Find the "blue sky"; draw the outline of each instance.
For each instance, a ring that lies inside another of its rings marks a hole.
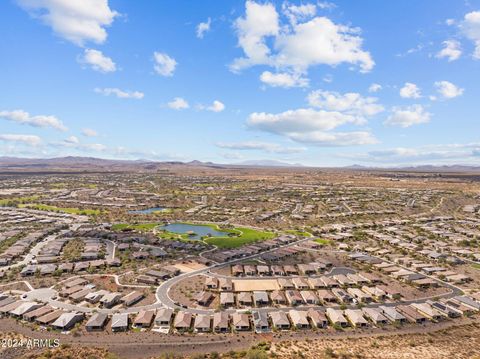
[[[124,159],[193,160],[233,163],[257,159],[269,159],[315,166],[341,166],[353,164],[376,166],[435,164],[480,164],[479,110],[480,86],[480,1],[416,0],[388,1],[236,1],[9,0],[0,2],[0,155],[28,157],[50,157],[74,155]]]

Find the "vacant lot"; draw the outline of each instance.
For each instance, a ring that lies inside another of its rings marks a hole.
[[[253,280],[243,279],[234,279],[233,282],[235,291],[239,292],[248,291],[270,291],[277,290],[280,288],[276,279],[257,279]]]

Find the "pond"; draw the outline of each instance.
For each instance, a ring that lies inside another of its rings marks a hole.
[[[160,229],[179,234],[183,234],[190,233],[189,239],[199,240],[203,237],[209,235],[213,237],[223,236],[227,236],[229,233],[214,229],[209,226],[188,224],[182,223],[173,223],[162,226],[158,227]]]
[[[149,208],[141,210],[131,210],[127,212],[130,214],[150,214],[154,212],[167,210],[167,208],[161,207],[152,207],[154,208]]]

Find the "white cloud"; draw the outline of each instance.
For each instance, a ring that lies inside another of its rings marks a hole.
[[[393,112],[384,123],[388,125],[399,126],[405,128],[415,125],[419,124],[428,123],[432,115],[424,109],[422,105],[416,104],[417,105],[408,106],[403,108],[399,107],[393,107]]]
[[[368,132],[363,131],[353,132],[328,132],[344,124],[354,124],[358,125],[364,123],[364,120],[351,115],[334,111],[329,111],[309,109],[298,109],[283,112],[278,114],[264,113],[251,113],[247,121],[247,125],[251,128],[284,136],[298,142],[304,143],[308,143],[320,146],[338,146],[372,144],[377,142],[373,135]]]
[[[374,97],[364,97],[357,93],[348,93],[342,94],[332,91],[317,90],[312,92],[308,96],[308,101],[311,106],[331,111],[336,111],[361,117],[366,117],[376,115],[384,110],[383,106],[377,103],[378,99]]]
[[[284,147],[278,144],[265,142],[249,141],[244,142],[228,143],[221,142],[216,144],[216,146],[222,148],[232,150],[242,150],[240,151],[249,150],[255,150],[264,151],[270,153],[284,154],[288,154],[297,153],[305,151],[305,148],[301,147]]]
[[[302,21],[308,20],[316,15],[316,5],[311,3],[298,5],[290,4],[285,1],[282,5],[282,10],[284,14],[289,20],[291,24],[296,24],[299,20]]]
[[[202,22],[197,25],[196,32],[196,36],[201,39],[203,38],[205,33],[209,31],[210,31],[211,21],[211,19],[210,16],[206,22]]]
[[[155,63],[154,65],[154,69],[158,74],[162,76],[169,77],[173,76],[175,70],[177,65],[177,63],[175,59],[164,53],[156,52],[154,52],[154,59]]]
[[[86,136],[87,137],[97,137],[98,135],[97,131],[94,130],[89,128],[86,128],[82,129],[82,135]]]
[[[421,92],[417,85],[416,84],[407,82],[400,90],[400,96],[403,98],[420,98],[421,96]]]
[[[334,3],[326,1],[319,1],[318,0],[317,5],[320,9],[331,9],[336,8],[336,5]]]
[[[105,27],[109,26],[119,14],[110,8],[107,0],[17,0],[20,6],[31,14],[33,17],[38,18],[47,25],[51,27],[56,34],[69,41],[81,46],[88,41],[92,41],[99,44],[104,43],[107,37],[107,33]]]
[[[117,88],[96,88],[95,87],[94,92],[107,96],[114,95],[119,98],[124,98],[141,99],[144,97],[144,93],[137,91],[127,91],[121,90]]]
[[[71,136],[59,142],[53,142],[49,143],[50,146],[58,148],[68,148],[84,152],[104,152],[108,149],[106,145],[98,143],[81,143],[79,139],[75,136]]]
[[[364,131],[342,132],[328,132],[314,131],[307,133],[294,133],[290,135],[291,139],[298,142],[327,147],[344,146],[351,146],[366,145],[377,144],[378,140],[370,132]]]
[[[217,100],[214,100],[212,104],[213,105],[207,106],[200,105],[200,109],[203,109],[214,112],[221,112],[225,109],[225,105],[221,102]]]
[[[172,101],[167,103],[167,106],[172,109],[177,110],[181,110],[189,108],[189,106],[188,102],[184,99],[180,97],[175,97]]]
[[[459,87],[452,83],[448,81],[439,81],[434,84],[436,88],[438,93],[444,98],[447,99],[451,99],[462,95],[464,91],[464,89]]]
[[[59,119],[54,116],[48,115],[40,115],[32,116],[27,112],[23,110],[15,110],[13,111],[0,111],[0,118],[1,118],[21,124],[27,125],[35,127],[39,127],[43,128],[50,127],[61,131],[65,131],[68,129],[66,127]]]
[[[307,72],[308,68],[315,65],[324,64],[332,66],[336,66],[342,63],[347,63],[360,66],[360,72],[368,72],[373,68],[374,63],[369,52],[362,50],[363,39],[359,35],[359,29],[336,24],[326,17],[315,17],[307,21],[286,25],[280,24],[278,12],[271,3],[259,4],[253,1],[246,1],[246,13],[244,17],[239,17],[234,24],[238,37],[238,44],[243,49],[245,57],[235,59],[231,66],[231,70],[237,72],[245,68],[256,65],[268,65],[280,69],[302,74]],[[273,43],[272,50],[267,44],[267,37],[273,37]]]
[[[449,62],[457,60],[461,56],[462,52],[460,42],[459,42],[455,40],[447,40],[443,42],[443,49],[439,51],[436,55],[437,58],[446,58]]]
[[[101,51],[93,49],[85,49],[83,56],[79,60],[81,63],[89,65],[93,70],[105,73],[112,72],[116,72],[116,65],[111,58],[104,55]]]
[[[368,91],[368,92],[373,93],[380,91],[382,88],[383,87],[379,84],[377,83],[373,83],[369,86]]]
[[[392,164],[396,166],[407,164],[418,164],[423,163],[431,165],[435,163],[439,164],[458,163],[459,159],[463,162],[467,160],[473,162],[475,159],[480,144],[476,143],[469,143],[467,144],[426,145],[416,148],[411,148],[399,147],[370,151],[366,153],[344,154],[339,155],[340,157],[352,159],[356,161],[377,163]]]
[[[78,144],[80,142],[78,138],[77,137],[72,135],[73,136],[69,136],[67,139],[63,140],[68,143],[74,144]]]
[[[277,35],[279,31],[278,14],[274,6],[268,3],[264,4],[259,4],[253,1],[247,1],[245,5],[246,7],[246,14],[244,18],[240,17],[235,22],[235,27],[238,37],[238,43],[245,53],[246,58],[236,59],[230,68],[235,71],[241,70],[242,68],[257,64],[262,64],[269,63],[270,50],[265,41],[265,37]]]
[[[460,25],[460,27],[466,37],[474,42],[475,48],[473,55],[473,59],[480,59],[480,11],[473,11],[464,15],[464,19]]]
[[[42,141],[40,137],[35,135],[31,135],[11,134],[0,134],[0,141],[7,142],[13,142],[22,143],[31,146],[36,146],[40,145]]]
[[[264,83],[272,87],[281,87],[285,88],[298,87],[307,87],[309,83],[308,79],[300,76],[299,74],[281,73],[273,73],[269,71],[265,71],[260,75],[260,80]]]
[[[247,121],[248,126],[268,132],[279,134],[289,134],[302,132],[319,131],[327,131],[332,130],[341,125],[349,123],[358,124],[362,124],[364,121],[360,121],[354,116],[337,112],[309,109],[298,109],[296,110],[290,110],[276,114],[261,112],[262,113],[255,112],[250,115]]]
[[[445,23],[447,26],[451,26],[455,24],[456,23],[455,19],[447,19],[446,18]]]

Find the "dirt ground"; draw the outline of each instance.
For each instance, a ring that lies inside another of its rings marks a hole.
[[[16,282],[18,283],[6,284],[1,284],[0,287],[0,292],[17,291],[29,291],[29,289],[25,283],[21,282]]]
[[[234,288],[236,292],[255,291],[271,291],[280,289],[277,279],[258,279],[254,280],[242,279],[233,279]]]
[[[195,299],[199,293],[203,290],[205,281],[205,276],[201,275],[197,275],[193,277],[187,278],[172,286],[169,293],[172,300],[176,301],[182,305],[185,305],[192,308],[199,307]],[[211,308],[213,309],[219,307],[219,295],[215,293],[215,299],[209,303],[208,307],[200,307],[203,308]]]
[[[320,359],[334,358],[395,359],[441,359],[445,358],[466,359],[478,358],[480,351],[478,344],[480,336],[480,321],[469,319],[426,326],[408,326],[398,332],[381,331],[369,331],[352,333],[338,332],[292,332],[257,335],[252,333],[220,335],[163,335],[149,332],[141,333],[99,333],[68,336],[53,332],[40,332],[21,326],[13,320],[0,320],[0,340],[10,337],[36,338],[41,339],[50,338],[59,338],[62,350],[54,350],[43,356],[39,356],[46,349],[0,348],[1,359],[26,358],[30,359],[37,358],[108,358],[112,359],[116,357],[129,359],[146,358],[211,358],[215,356],[203,356],[199,354],[218,352],[222,358],[244,358],[245,350],[260,343],[267,343],[269,348],[260,358],[277,358],[284,359],[297,358]],[[177,356],[166,356],[173,352]],[[108,355],[107,350],[116,355]]]

